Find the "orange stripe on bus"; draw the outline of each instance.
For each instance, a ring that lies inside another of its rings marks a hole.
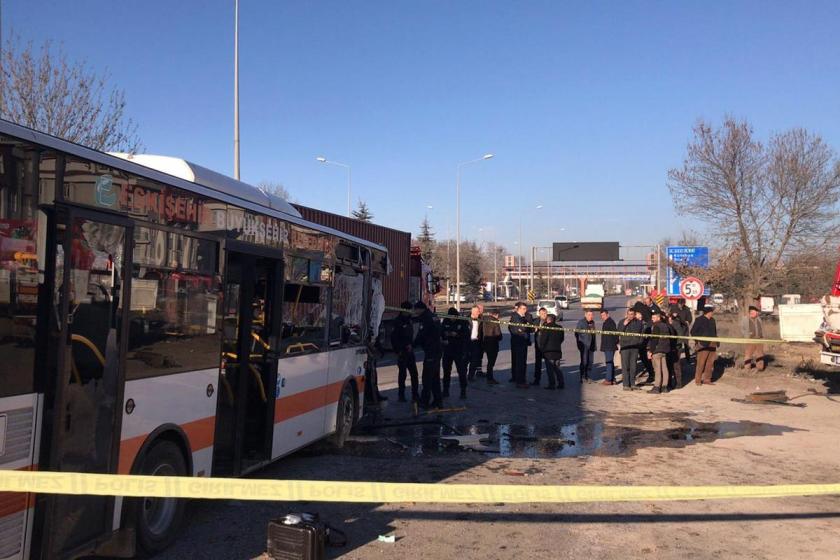
[[[15,514],[34,506],[34,495],[30,493],[4,492],[0,492],[0,518]],[[16,470],[34,471],[39,469],[37,465],[29,465],[31,466],[22,467]]]
[[[342,380],[331,384],[299,392],[276,400],[274,419],[275,424],[318,409],[337,402],[346,381]],[[364,389],[364,376],[356,376],[355,381],[360,392]]]
[[[190,447],[193,453],[212,446],[214,441],[215,415],[186,423],[180,425],[187,436]],[[118,474],[128,474],[142,446],[149,434],[145,434],[121,441],[120,448],[118,470]]]

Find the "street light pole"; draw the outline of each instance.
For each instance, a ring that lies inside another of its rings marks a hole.
[[[316,161],[325,164],[330,164],[345,168],[347,169],[347,217],[351,217],[351,199],[352,177],[352,173],[351,166],[347,164],[327,159],[323,156],[316,157]]]
[[[518,290],[519,300],[522,300],[522,217],[520,213],[519,222],[519,239],[517,244],[518,246]]]
[[[460,211],[461,168],[466,165],[491,159],[495,155],[487,152],[484,156],[458,164],[457,168],[456,189],[456,298],[455,307],[460,311],[461,276],[460,275],[460,254],[461,234]]]
[[[234,50],[234,178],[240,180],[240,158],[239,117],[239,58],[238,54],[239,40],[239,0],[235,0],[235,19]]]
[[[534,264],[535,258],[536,250],[535,246],[531,246],[531,251],[530,276],[530,291],[534,291],[536,297],[535,285],[534,270],[535,262]]]

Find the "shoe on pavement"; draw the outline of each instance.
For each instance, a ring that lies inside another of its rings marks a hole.
[[[546,390],[556,390],[556,387],[554,386],[548,386],[543,388]]]
[[[487,384],[490,385],[496,385],[500,383],[497,380],[490,378],[487,379]]]
[[[398,398],[398,402],[405,403],[403,402],[407,402],[405,396],[403,395],[399,395]]]
[[[660,394],[661,392],[660,388],[658,387],[654,387],[648,391],[648,393],[653,394]]]
[[[540,385],[540,381],[535,379],[535,380],[530,383],[530,384],[534,386],[538,386]]]
[[[606,380],[604,380],[600,383],[603,385],[613,385],[616,383]]]
[[[524,383],[520,384],[516,384],[516,388],[523,389],[529,389],[530,385],[527,384],[527,383]]]

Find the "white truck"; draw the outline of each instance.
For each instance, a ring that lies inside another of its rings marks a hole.
[[[840,367],[840,262],[838,262],[834,283],[830,293],[821,300],[824,319],[820,329],[815,334],[815,340],[822,346],[821,357],[821,363]]]
[[[603,282],[588,282],[584,294],[581,298],[581,307],[585,310],[598,310],[602,308],[605,294],[605,291]]]

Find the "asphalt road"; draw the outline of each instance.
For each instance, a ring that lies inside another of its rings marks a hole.
[[[366,558],[392,557],[387,551],[367,550],[366,547],[413,515],[425,515],[406,511],[407,517],[370,504],[282,503],[229,500],[217,501],[194,500],[189,505],[183,533],[169,549],[156,556],[155,560],[210,559],[246,559],[258,557],[265,549],[266,527],[269,520],[293,511],[316,511],[348,533],[351,542],[344,548],[327,550],[328,557]],[[462,475],[460,482],[490,482],[481,475],[470,475],[469,466],[488,463],[489,458],[475,453],[418,457],[382,455],[380,447],[356,443],[337,453],[324,444],[317,444],[278,461],[249,476],[254,478],[415,482],[438,482]],[[487,425],[482,423],[515,424],[534,429],[554,429],[558,425],[579,421],[585,414],[582,404],[583,385],[578,378],[578,354],[572,333],[565,337],[563,368],[567,385],[564,391],[520,390],[505,382],[510,376],[509,334],[503,327],[503,339],[496,366],[499,385],[489,386],[479,380],[469,385],[467,402],[458,400],[457,379],[453,379],[455,389],[446,404],[453,407],[466,405],[465,411],[445,417],[447,421],[467,425]],[[458,541],[464,528],[447,522],[448,530],[441,530],[435,523],[427,524],[410,528],[418,548],[408,551],[405,557],[451,558],[457,547],[439,539],[447,531]],[[385,404],[383,421],[412,421],[410,405],[397,402],[397,368],[389,355],[378,367],[380,389],[389,399]],[[563,326],[572,327],[584,314],[578,302],[564,312]],[[485,543],[481,558],[506,558],[510,555],[493,556],[499,543]],[[605,304],[609,309],[623,309],[627,297],[607,297]],[[429,549],[420,534],[433,529],[438,548]],[[602,355],[596,352],[593,380],[603,377]],[[528,362],[528,381],[533,380],[533,349],[531,345]],[[495,532],[492,522],[486,529]],[[355,435],[363,442],[366,435]],[[500,314],[505,318],[510,314],[506,311]],[[401,512],[405,506],[395,505]]]

